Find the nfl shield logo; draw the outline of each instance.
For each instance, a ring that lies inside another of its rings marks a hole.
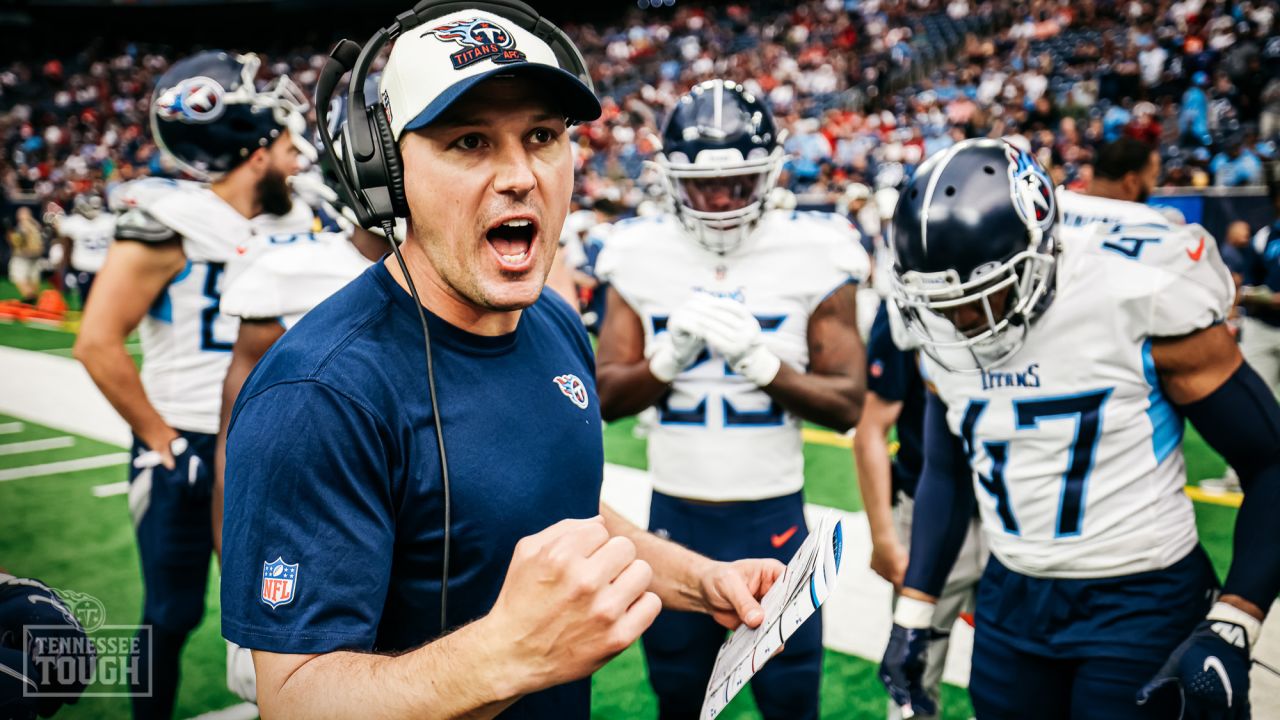
[[[261,592],[261,600],[274,608],[290,603],[294,598],[295,589],[299,564],[289,564],[284,562],[280,556],[273,562],[264,562]]]
[[[585,385],[576,375],[570,374],[554,377],[554,381],[557,385],[562,393],[572,401],[575,405],[581,409],[587,409],[589,398]]]

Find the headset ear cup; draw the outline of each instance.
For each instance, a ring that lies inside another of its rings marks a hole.
[[[408,206],[405,194],[402,167],[399,149],[392,132],[380,107],[370,106],[369,114],[373,119],[382,150],[383,162],[386,168],[386,175],[388,190],[392,206],[397,217],[408,217]]]

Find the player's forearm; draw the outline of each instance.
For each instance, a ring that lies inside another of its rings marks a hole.
[[[847,375],[829,375],[800,372],[783,363],[773,381],[762,389],[788,411],[805,420],[826,426],[843,433],[856,426],[861,414],[865,388],[864,384],[854,377]]]
[[[1245,493],[1236,520],[1233,542],[1233,560],[1224,582],[1224,594],[1221,599],[1259,619],[1263,618],[1280,591],[1280,532],[1276,531],[1275,517],[1280,505],[1280,465],[1274,465],[1257,472],[1246,482],[1242,476]]]
[[[940,596],[961,549],[976,503],[970,466],[962,442],[951,434],[946,423],[946,406],[931,393],[926,399],[924,440],[925,460],[915,491],[909,559],[904,581],[904,595],[921,599]],[[917,591],[915,596],[906,590]]]
[[[935,600],[940,596],[961,549],[974,507],[972,488],[966,493],[945,482],[926,482],[923,473],[915,498],[908,566],[904,579],[904,596]]]
[[[80,361],[100,391],[136,434],[153,449],[179,435],[169,426],[150,402],[146,395],[137,369],[122,343],[97,342],[83,339],[76,341],[73,352],[76,359]]]
[[[653,573],[649,590],[657,594],[665,609],[704,612],[708,611],[701,589],[701,580],[706,575],[709,564],[715,562],[708,558],[668,540],[663,539],[632,523],[602,502],[600,510],[610,534],[626,537],[634,543],[638,557],[644,560],[651,566]]]
[[[519,686],[525,672],[510,661],[501,644],[486,631],[486,620],[482,619],[411,652],[395,656],[337,651],[312,658],[280,680],[270,677],[258,666],[258,705],[262,718],[342,719],[356,717],[385,720],[401,719],[482,719],[495,717],[525,693]],[[261,663],[260,654],[255,652],[255,662]]]
[[[1247,364],[1219,351],[1213,357],[1225,357],[1226,368],[1219,371],[1218,376],[1230,374],[1209,392],[1191,402],[1179,403],[1179,409],[1212,448],[1220,454],[1239,474],[1244,496],[1236,521],[1233,544],[1234,560],[1224,583],[1224,594],[1237,596],[1254,608],[1235,603],[1243,610],[1257,616],[1268,608],[1280,592],[1280,533],[1276,532],[1275,515],[1280,505],[1280,407],[1263,379]],[[1169,396],[1191,396],[1191,390],[1203,387],[1203,371],[1162,376],[1162,386],[1179,391]],[[1224,345],[1235,352],[1235,345]]]
[[[891,463],[887,447],[887,437],[882,428],[860,426],[854,438],[853,447],[858,484],[870,528],[873,544],[895,537],[896,531],[894,527],[892,512],[893,497]]]
[[[602,418],[608,422],[634,415],[654,405],[668,390],[670,386],[654,377],[646,360],[630,364],[606,363],[597,368],[597,390],[601,405]]]

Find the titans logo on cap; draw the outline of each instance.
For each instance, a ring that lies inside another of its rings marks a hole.
[[[442,41],[453,41],[464,48],[451,54],[450,59],[456,71],[488,58],[499,64],[526,62],[526,55],[515,48],[515,42],[511,33],[495,23],[487,20],[473,18],[452,22],[426,31],[422,36],[431,35]]]

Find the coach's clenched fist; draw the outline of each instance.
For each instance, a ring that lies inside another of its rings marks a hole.
[[[647,590],[653,577],[649,564],[637,558],[635,545],[628,537],[611,536],[601,517],[565,520],[518,542],[500,594],[485,623],[507,647],[517,694],[522,694],[589,675],[636,640],[656,617],[662,605],[657,595]]]

